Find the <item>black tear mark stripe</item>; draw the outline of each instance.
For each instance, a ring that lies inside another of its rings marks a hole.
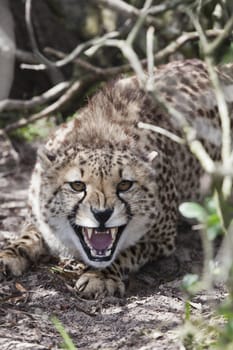
[[[126,213],[130,221],[132,219],[133,215],[131,211],[131,209],[129,203],[127,201],[120,197],[119,192],[117,192],[117,196],[121,202],[125,205],[126,209]]]
[[[62,186],[57,187],[53,192],[52,197],[49,198],[45,204],[45,209],[46,207],[47,209],[53,200],[55,196],[56,198],[57,193],[60,191],[61,187]]]
[[[119,176],[122,180],[123,171],[121,167],[119,170]]]
[[[78,202],[78,204],[81,204],[85,198],[87,193],[86,190],[83,192],[83,196]]]
[[[86,196],[86,191],[84,191],[83,197],[76,203],[72,209],[70,214],[69,214],[67,218],[68,218],[68,220],[75,218],[77,212],[79,208],[79,206],[82,202]]]

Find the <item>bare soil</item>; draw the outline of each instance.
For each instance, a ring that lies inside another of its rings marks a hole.
[[[60,320],[71,337],[77,349],[134,349],[147,350],[151,349],[167,350],[186,349],[182,347],[181,334],[181,329],[184,319],[185,296],[181,287],[183,276],[188,273],[200,273],[202,265],[202,255],[201,242],[197,231],[193,231],[189,225],[179,225],[179,234],[177,240],[177,249],[175,254],[169,258],[159,260],[157,263],[147,265],[141,271],[130,278],[126,295],[123,299],[113,298],[107,298],[97,301],[80,299],[73,290],[71,281],[58,273],[54,273],[51,261],[35,267],[21,277],[4,281],[0,286],[0,350],[51,349],[61,349],[63,340],[56,329],[52,320],[52,316],[56,316]],[[2,247],[9,240],[18,235],[26,213],[25,207],[31,167],[34,157],[32,150],[18,145],[19,155],[19,162],[6,147],[11,147],[9,143],[4,140],[4,153],[0,165],[0,239]],[[219,286],[211,293],[203,293],[193,298],[192,314],[197,316],[201,314],[208,319],[210,312],[210,305],[219,303],[226,295],[223,287]],[[0,149],[3,149],[3,142],[0,138]]]

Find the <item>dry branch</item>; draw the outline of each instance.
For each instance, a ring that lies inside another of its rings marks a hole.
[[[149,27],[149,28],[147,31],[146,41],[147,53],[147,70],[148,74],[147,89],[149,91],[153,90],[154,84],[154,54],[153,56],[154,48],[154,39],[153,41],[154,33],[154,29],[153,27]]]
[[[154,58],[155,62],[159,62],[165,58],[173,54],[186,44],[187,42],[192,41],[199,40],[199,33],[195,31],[193,32],[188,32],[183,34],[164,48],[157,53],[155,54]],[[206,36],[210,38],[215,37],[216,37],[222,33],[222,29],[212,29],[205,32]]]
[[[92,2],[94,2],[99,5],[110,8],[111,9],[118,12],[119,13],[128,17],[140,17],[142,13],[142,10],[135,7],[121,0],[92,0]],[[161,21],[149,15],[149,9],[148,9],[146,17],[145,22],[148,25],[153,25],[157,28],[161,26]]]
[[[147,17],[147,13],[152,4],[152,0],[145,0],[144,6],[143,7],[140,11],[140,15],[137,20],[135,24],[129,34],[126,40],[127,44],[132,45],[136,38]]]
[[[16,129],[26,125],[51,114],[59,110],[59,108],[63,106],[63,97],[64,97],[66,103],[68,102],[69,98],[73,96],[72,91],[80,90],[83,84],[80,82],[76,82],[68,89],[67,93],[57,101],[52,104],[53,105],[47,107],[40,112],[33,115],[27,119],[22,119],[16,122],[9,125],[4,129],[8,132]],[[105,80],[107,76],[108,78],[114,76],[132,70],[132,65],[128,64],[122,65],[118,67],[104,68],[100,68],[93,65],[80,59],[74,58],[75,62],[90,72],[94,73],[93,82],[101,79]],[[179,49],[185,44],[190,41],[196,40],[199,38],[199,34],[196,32],[190,32],[183,34],[176,40],[154,55],[154,61],[159,62],[175,52]],[[18,51],[18,58],[25,58],[29,61],[32,62],[35,57],[34,55],[27,52],[22,51]],[[205,34],[209,37],[215,37],[221,33],[222,33],[222,30],[208,30]],[[66,55],[56,50],[50,49],[56,55],[65,58],[57,62],[62,62],[66,59]],[[44,69],[47,69],[47,65],[41,64],[39,65],[34,65],[29,67]],[[145,60],[139,61],[143,67],[147,65],[147,59],[143,59]],[[22,104],[20,108],[20,102],[17,108],[20,109],[24,109],[26,105]],[[10,104],[11,100],[9,100],[5,105],[6,111]],[[29,105],[38,102],[31,102],[27,101]],[[13,102],[14,106],[15,108],[17,104]],[[4,110],[4,107],[2,106],[1,110]],[[110,44],[110,40],[108,40],[108,44]],[[119,40],[118,43],[121,42],[124,42]]]
[[[139,60],[131,44],[134,39],[139,27],[143,24],[143,21],[147,21],[149,11],[156,11],[156,7],[150,8],[151,2],[150,0],[145,1],[144,7],[140,10],[122,1],[108,0],[101,0],[100,3],[110,7],[112,6],[119,11],[123,11],[131,15],[139,17],[134,27],[128,37],[129,42],[122,40],[114,39],[120,33],[116,32],[108,33],[102,37],[90,40],[77,46],[70,54],[66,55],[56,50],[50,49],[51,52],[61,59],[54,62],[49,60],[43,55],[39,51],[35,38],[31,20],[31,0],[26,0],[26,18],[28,30],[33,50],[33,55],[23,51],[17,51],[18,57],[30,63],[34,62],[36,57],[42,63],[30,65],[22,65],[26,68],[41,70],[47,69],[51,70],[51,67],[57,69],[71,62],[74,62],[88,71],[94,73],[92,81],[101,80],[105,80],[110,77],[133,69],[136,73],[143,86],[147,80],[143,68],[147,63],[147,59]],[[20,127],[24,126],[39,119],[47,116],[59,110],[74,94],[79,93],[86,84],[86,79],[83,81],[77,81],[71,85],[59,86],[58,91],[56,86],[40,96],[37,96],[27,101],[19,101],[9,100],[0,102],[0,110],[10,110],[14,109],[23,110],[31,108],[46,102],[60,95],[61,92],[67,90],[65,94],[49,106],[45,108],[40,112],[32,115],[27,119],[23,119],[9,125],[4,129],[8,132]],[[104,68],[100,68],[78,58],[79,54],[88,48],[98,48],[106,45],[109,46],[117,46],[129,60],[130,64],[125,64],[118,67]],[[199,32],[190,32],[183,34],[170,44],[155,54],[153,58],[155,62],[159,62],[175,52],[188,42],[199,39]],[[225,36],[222,30],[209,30],[205,32],[208,37]],[[151,71],[152,57],[150,55],[150,73]],[[168,111],[171,113],[176,114],[176,111]],[[90,79],[87,83],[91,83]]]
[[[232,31],[233,25],[233,15],[226,24],[221,35],[219,35],[212,44],[209,43],[201,26],[198,20],[194,17],[192,13],[188,12],[200,37],[200,43],[204,54],[204,58],[206,63],[210,79],[212,83],[217,102],[218,109],[221,122],[222,138],[222,151],[221,149],[222,165],[223,169],[227,170],[227,172],[231,171],[233,165],[229,161],[231,158],[231,123],[228,108],[222,88],[216,71],[214,67],[212,55],[214,51],[220,46],[222,42],[226,37]],[[231,191],[232,187],[232,176],[225,176],[223,179],[222,193],[226,198],[230,196]]]
[[[58,61],[55,62],[49,61],[51,66],[55,67],[60,68],[70,63],[76,59],[81,53],[94,45],[101,45],[105,42],[104,41],[110,38],[114,38],[120,34],[116,31],[108,33],[101,37],[92,39],[88,41],[78,45],[71,53],[67,55],[62,59]],[[37,65],[33,65],[23,64],[20,66],[24,69],[43,70],[48,69],[47,65],[42,63],[43,64]]]
[[[168,138],[175,142],[180,144],[184,144],[185,142],[185,140],[177,135],[163,128],[147,123],[139,122],[138,125],[139,128],[150,130],[167,137]]]
[[[96,77],[86,77],[86,78],[80,81],[75,81],[66,92],[66,93],[59,98],[59,99],[49,106],[45,108],[41,111],[32,115],[28,118],[23,118],[18,121],[11,124],[10,124],[4,128],[4,131],[8,133],[14,130],[25,126],[38,120],[48,116],[58,111],[69,101],[75,96],[80,95],[83,93],[88,86],[98,80],[98,78]]]
[[[34,96],[32,99],[26,100],[18,100],[8,99],[0,101],[0,112],[4,111],[19,110],[23,110],[23,111],[35,108],[36,107],[48,102],[60,96],[64,91],[68,89],[71,84],[70,82],[63,82],[53,86],[53,87],[42,94],[38,96]]]
[[[148,14],[150,15],[154,15],[155,16],[159,14],[163,13],[167,11],[175,8],[179,6],[180,5],[182,5],[184,1],[182,0],[174,0],[170,1],[163,1],[165,2],[158,5],[153,6],[148,10]],[[191,0],[186,0],[186,3],[193,1]]]
[[[223,29],[221,34],[217,36],[217,37],[212,43],[208,44],[208,48],[205,48],[205,55],[209,56],[213,54],[220,46],[227,37],[228,37],[232,30],[233,26],[233,14],[230,19],[228,21]]]
[[[25,62],[29,63],[34,64],[38,63],[38,59],[36,58],[35,54],[31,53],[32,52],[25,51],[21,49],[16,48],[15,55],[16,59],[20,61],[21,62]]]
[[[46,65],[52,81],[55,84],[64,80],[63,75],[45,56],[41,54],[37,44],[33,28],[31,17],[31,6],[32,0],[26,0],[25,7],[25,15],[26,25],[31,45],[33,52],[40,62],[41,62]]]
[[[70,59],[66,60],[67,56],[66,54],[60,51],[50,48],[48,48],[45,50],[62,59],[62,60],[53,63],[57,64],[61,61],[63,65],[65,61],[67,64],[73,62],[90,71],[94,73],[99,74],[104,76],[121,74],[122,73],[129,72],[132,68],[130,64],[126,64],[116,67],[106,68],[102,68],[94,66],[89,63],[76,57],[78,55],[68,55]],[[197,31],[184,33],[171,43],[161,50],[154,55],[154,62],[159,63],[168,57],[173,54],[181,48],[187,43],[191,41],[199,40],[199,35]],[[22,64],[21,68],[25,69],[38,70],[46,70],[47,66],[43,64]],[[25,62],[31,63],[33,58],[30,54],[21,50],[16,52],[16,56],[20,59],[24,58]],[[215,38],[223,32],[221,29],[214,29],[212,30],[207,30],[205,34],[210,38]],[[141,64],[145,67],[147,63],[147,59],[142,59]],[[84,49],[90,46],[88,41],[88,43]]]
[[[191,151],[196,157],[200,162],[203,168],[207,173],[212,174],[216,172],[216,167],[214,162],[211,158],[201,142],[196,139],[196,132],[194,128],[190,125],[182,113],[181,113],[165,100],[160,94],[156,92],[155,86],[153,84],[149,84],[149,91],[148,88],[148,79],[143,69],[142,63],[136,53],[132,47],[131,43],[123,40],[114,39],[110,39],[105,41],[104,45],[118,48],[129,62],[135,73],[141,87],[150,94],[154,101],[162,108],[175,120],[176,120],[179,126],[182,130],[184,134],[185,141],[186,141]],[[148,46],[151,50],[154,47],[150,45]],[[151,37],[150,30],[149,32],[149,37]],[[150,56],[153,54],[151,52]]]

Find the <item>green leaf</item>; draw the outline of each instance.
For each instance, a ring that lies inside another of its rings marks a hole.
[[[207,235],[209,240],[212,241],[221,233],[221,227],[220,225],[216,225],[214,226],[208,227],[207,230]]]
[[[205,209],[200,205],[198,203],[190,202],[184,202],[179,206],[179,210],[184,217],[189,218],[193,218],[198,220],[198,221],[203,223],[206,222],[207,218],[207,213]]]
[[[207,197],[204,201],[204,205],[207,210],[210,214],[215,214],[217,211],[216,200],[212,197]]]
[[[213,214],[208,216],[207,223],[208,227],[210,227],[216,225],[220,225],[221,223],[221,221],[219,215],[216,213]]]
[[[184,276],[182,284],[183,288],[187,291],[192,292],[192,288],[197,284],[199,280],[199,276],[196,274],[188,274]]]

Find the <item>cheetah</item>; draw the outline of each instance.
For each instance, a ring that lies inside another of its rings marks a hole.
[[[78,293],[85,298],[99,298],[105,296],[124,295],[126,278],[149,261],[153,261],[162,256],[168,256],[174,251],[177,227],[178,207],[181,202],[198,198],[200,191],[200,183],[203,172],[202,167],[186,145],[176,143],[165,135],[137,127],[140,121],[161,127],[177,135],[182,136],[182,130],[174,119],[146,93],[141,89],[137,78],[133,76],[116,80],[94,95],[83,109],[79,111],[74,119],[59,127],[45,145],[38,150],[37,161],[32,175],[28,203],[28,218],[20,237],[2,250],[0,256],[2,275],[9,273],[14,276],[19,276],[43,255],[48,253],[77,259],[85,263],[87,268],[77,281],[75,287]],[[183,114],[189,123],[196,128],[198,138],[203,141],[206,148],[212,158],[218,160],[220,156],[219,146],[221,141],[220,121],[215,97],[205,64],[201,61],[194,59],[183,61],[177,61],[162,65],[155,69],[154,85],[156,93],[161,95],[167,103]],[[231,67],[227,66],[217,70],[231,115],[233,97]]]

